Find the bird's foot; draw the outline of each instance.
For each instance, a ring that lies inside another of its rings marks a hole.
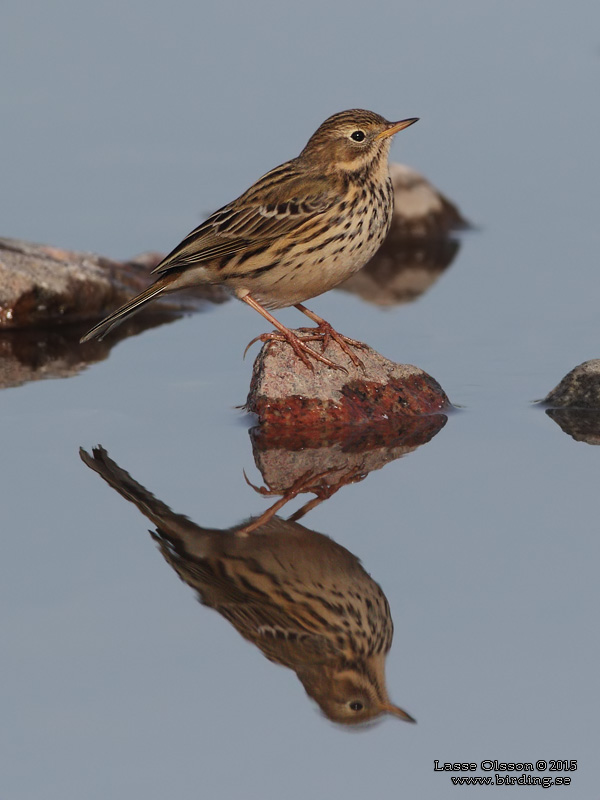
[[[325,332],[316,328],[306,329],[309,335],[300,338],[291,330],[287,329],[278,333],[273,332],[262,334],[254,338],[247,346],[244,352],[244,356],[250,347],[257,341],[270,344],[274,342],[287,342],[292,348],[299,359],[312,371],[314,368],[310,359],[320,362],[331,368],[347,372],[345,368],[337,364],[309,346],[306,342],[311,341],[323,341],[322,351],[326,349],[325,337],[328,337],[327,341],[332,338],[347,339],[331,329],[331,332]],[[342,350],[350,354],[353,363],[363,364],[350,350],[348,345],[338,342]],[[360,343],[346,340],[360,347]]]
[[[311,469],[295,480],[284,492],[274,490],[269,487],[255,486],[243,472],[246,483],[258,493],[264,496],[280,495],[280,499],[267,509],[258,517],[249,521],[247,525],[236,529],[235,535],[239,537],[245,536],[261,527],[267,522],[282,508],[299,494],[306,492],[315,492],[319,497],[322,490],[319,483],[330,473],[335,472],[335,468],[330,468],[316,475]],[[305,513],[304,507],[292,516],[299,518]],[[323,500],[322,499],[317,499],[317,504]],[[314,488],[316,484],[318,488]]]
[[[359,349],[365,349],[366,345],[359,341],[345,336],[339,333],[325,320],[321,320],[315,328],[302,328],[300,330],[309,332],[311,340],[318,340],[322,342],[322,353],[326,350],[332,340],[337,343],[341,350],[345,353],[355,366],[364,369],[364,364],[360,358],[355,353],[352,348]]]

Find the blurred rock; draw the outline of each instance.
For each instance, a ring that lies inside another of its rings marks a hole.
[[[405,165],[391,163],[390,170],[395,191],[394,214],[390,231],[384,242],[373,258],[357,273],[340,285],[338,289],[359,295],[363,300],[382,306],[388,306],[412,301],[429,289],[454,260],[460,248],[460,243],[452,234],[457,230],[471,227],[455,205],[434,188],[423,176]]]
[[[273,425],[283,429],[292,428],[314,429],[318,435],[335,429],[360,424],[385,427],[396,425],[398,418],[439,413],[450,408],[450,402],[440,386],[431,376],[414,366],[395,364],[368,347],[357,351],[365,367],[355,367],[335,342],[331,342],[327,350],[327,357],[345,368],[347,372],[332,369],[316,360],[312,371],[301,362],[288,344],[275,341],[264,345],[254,364],[253,373],[246,409],[257,414],[261,425]],[[305,330],[296,332],[301,337]],[[318,349],[320,344],[312,343]]]
[[[391,163],[390,172],[394,189],[394,214],[390,234],[395,237],[415,237],[442,238],[448,236],[452,231],[471,227],[468,222],[461,214],[456,205],[441,193],[419,173],[406,165]]]
[[[579,365],[569,372],[553,390],[544,398],[543,403],[558,408],[600,409],[600,359],[593,359]]]
[[[408,239],[396,238],[391,231],[374,257],[361,269],[337,288],[357,295],[366,301],[381,306],[390,306],[414,301],[433,285],[454,260],[460,248],[460,241],[448,238],[432,239],[420,238]]]
[[[149,271],[160,261],[160,256],[152,253],[127,262],[119,262],[92,254],[73,252],[53,247],[0,237],[0,329],[10,329],[61,324],[96,319],[113,309],[149,284]],[[221,301],[227,298],[225,291],[218,287],[206,287],[199,290],[169,296],[161,305],[162,309],[178,313],[197,308],[199,300]]]

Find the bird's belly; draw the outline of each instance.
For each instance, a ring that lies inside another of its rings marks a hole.
[[[389,228],[391,210],[380,207],[366,207],[357,209],[349,227],[338,229],[332,227],[300,245],[286,250],[277,246],[262,256],[260,264],[247,263],[247,275],[236,274],[236,268],[226,282],[239,296],[248,293],[266,308],[280,308],[298,304],[334,288],[360,269],[368,262],[379,248]]]

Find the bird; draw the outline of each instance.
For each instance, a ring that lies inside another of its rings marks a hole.
[[[154,283],[101,321],[82,337],[81,342],[103,337],[122,321],[165,293],[206,285],[222,285],[269,321],[278,332],[262,334],[251,341],[287,341],[307,368],[313,369],[312,360],[323,362],[330,368],[345,369],[322,354],[333,339],[357,367],[361,362],[353,350],[362,344],[341,334],[302,303],[333,288],[364,266],[380,246],[390,227],[393,210],[393,190],[388,167],[388,157],[392,136],[419,120],[413,117],[391,123],[377,113],[355,108],[332,115],[321,124],[298,156],[272,169],[236,199],[214,212],[179,243],[151,272],[158,275]],[[301,336],[279,322],[269,310],[294,306],[317,324]],[[320,341],[322,353],[309,346],[308,341]]]
[[[109,457],[107,451],[99,445],[90,454],[81,448],[81,460],[127,500],[133,503],[156,527],[150,533],[165,560],[196,593],[202,604],[216,610],[248,641],[257,647],[268,660],[293,670],[307,692],[330,720],[343,725],[366,724],[387,713],[408,722],[416,722],[412,716],[389,700],[385,677],[385,660],[392,644],[393,626],[389,604],[381,588],[364,569],[356,556],[327,536],[311,530],[296,522],[271,515],[250,534],[242,532],[247,526],[240,525],[226,530],[202,528],[185,516],[172,511]]]

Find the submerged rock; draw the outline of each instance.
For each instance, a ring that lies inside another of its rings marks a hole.
[[[365,367],[354,366],[336,343],[331,342],[327,350],[327,357],[347,370],[335,370],[319,362],[315,362],[312,371],[301,362],[288,344],[275,341],[264,345],[255,362],[246,409],[257,414],[261,425],[276,425],[281,428],[309,428],[321,431],[361,424],[388,426],[400,418],[439,413],[449,409],[451,404],[437,381],[417,367],[394,363],[367,346],[357,352]],[[321,345],[312,343],[317,350]],[[295,332],[301,337],[304,331]]]

